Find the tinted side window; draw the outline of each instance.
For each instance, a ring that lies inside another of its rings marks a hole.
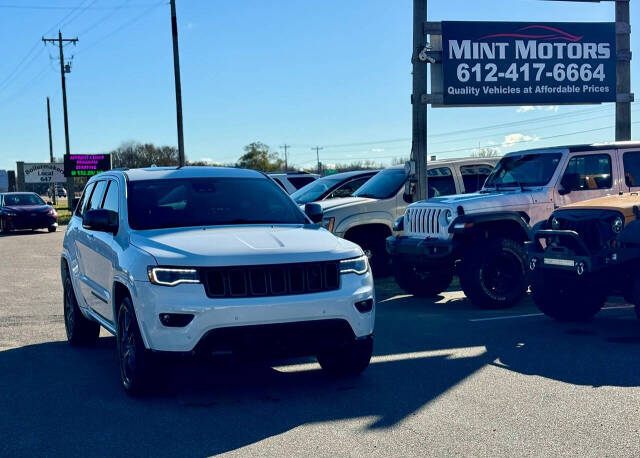
[[[296,189],[299,189],[304,186],[316,180],[312,177],[290,177],[289,180]]]
[[[273,179],[283,190],[287,191],[286,187],[284,185],[281,181],[281,180],[277,178],[273,178]]]
[[[98,181],[93,191],[87,206],[84,208],[83,213],[92,209],[100,209],[103,200],[105,189],[106,189],[107,181]]]
[[[109,181],[109,185],[104,200],[102,207],[104,209],[113,211],[117,213],[119,209],[118,190],[118,186],[117,182],[113,181]]]
[[[76,208],[75,215],[80,216],[82,216],[85,207],[87,203],[90,198],[92,191],[95,186],[95,183],[90,183],[92,184],[87,185],[78,204]]]
[[[461,166],[460,169],[461,175],[463,179],[464,189],[464,193],[469,193],[474,192],[482,188],[483,185],[493,168],[489,165],[483,164],[477,164],[475,165],[469,165]]]
[[[367,176],[350,181],[342,185],[331,193],[327,198],[349,197],[367,181],[371,177]]]
[[[634,151],[632,152],[627,152],[623,154],[624,172],[626,185],[629,187],[635,187],[640,186],[640,151]]]
[[[446,167],[427,170],[428,180],[429,198],[456,194],[455,184],[451,170],[447,167]]]
[[[573,191],[604,189],[612,188],[612,178],[611,159],[608,154],[597,154],[595,155],[576,156],[570,159],[562,179],[562,184],[565,189]]]

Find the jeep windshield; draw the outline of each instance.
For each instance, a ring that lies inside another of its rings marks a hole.
[[[291,199],[280,190],[274,182],[265,178],[186,178],[184,179],[169,179],[130,181],[128,185],[128,214],[130,227],[135,230],[141,230],[199,226],[269,224],[307,224],[306,218]]]
[[[521,189],[527,186],[544,186],[549,182],[555,171],[562,157],[561,153],[544,153],[540,154],[527,154],[507,156],[502,158],[486,181],[484,188],[516,187]]]
[[[379,172],[370,179],[357,190],[353,195],[355,197],[364,197],[378,199],[387,199],[393,197],[404,184],[408,175],[403,168],[389,168]]]
[[[332,188],[344,180],[344,178],[327,176],[314,181],[308,184],[291,194],[291,197],[299,204],[303,204],[315,201],[317,199],[322,196],[325,192]]]

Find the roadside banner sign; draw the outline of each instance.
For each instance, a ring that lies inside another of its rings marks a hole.
[[[616,32],[615,23],[559,23],[537,22],[466,22],[442,21],[442,105],[510,105],[563,104],[616,102]]]
[[[24,163],[24,183],[63,183],[67,181],[64,173],[64,164],[60,163]]]
[[[76,154],[64,155],[64,175],[68,177],[90,177],[109,170],[111,169],[111,154],[88,154],[84,155]]]

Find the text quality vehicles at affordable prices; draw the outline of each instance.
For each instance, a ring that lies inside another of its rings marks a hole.
[[[640,196],[636,192],[604,197],[569,205],[556,210],[549,219],[535,226],[534,240],[527,243],[527,248],[534,300],[543,313],[559,320],[581,320],[590,318],[602,308],[608,295],[618,293],[624,296],[628,301],[636,304],[636,311],[640,313],[640,281],[638,268],[640,259]],[[633,176],[629,174],[628,179],[632,180]]]
[[[510,153],[503,157],[478,193],[430,199],[410,205],[397,223],[397,235],[387,240],[387,248],[393,258],[394,274],[399,285],[409,293],[425,296],[436,295],[448,287],[455,272],[459,273],[462,289],[472,302],[481,306],[498,308],[513,306],[528,288],[526,273],[527,265],[524,242],[531,239],[531,226],[548,218],[555,208],[571,203],[640,188],[640,143],[620,142],[616,143],[558,147]]]
[[[316,224],[323,218],[318,204],[308,204],[303,212],[272,180],[257,172],[238,169],[188,167],[179,169],[156,168],[106,172],[90,179],[67,230],[63,245],[62,270],[66,330],[71,344],[95,343],[101,325],[117,336],[122,385],[129,392],[140,392],[148,388],[158,352],[238,352],[277,355],[316,355],[322,368],[334,374],[359,373],[367,367],[372,353],[375,302],[373,282],[366,257],[357,245],[336,237]]]

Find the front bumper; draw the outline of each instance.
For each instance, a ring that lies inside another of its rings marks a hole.
[[[444,263],[453,262],[455,259],[456,245],[453,240],[427,239],[416,238],[404,236],[393,236],[386,239],[386,248],[388,252],[392,257],[397,258],[407,257],[415,264]]]
[[[4,217],[10,230],[33,229],[39,229],[51,227],[57,227],[57,217],[50,216],[46,214],[33,216],[29,215],[25,215],[17,214],[19,215],[8,217]]]
[[[533,241],[525,242],[525,247],[531,272],[545,271],[559,273],[573,274],[579,277],[581,276],[613,269],[623,264],[632,256],[638,257],[637,248],[616,248],[604,247],[596,253],[591,253],[576,232],[567,230],[542,230],[535,233]],[[560,243],[552,244],[547,244],[545,248],[540,241],[542,239],[548,240],[555,239]]]
[[[289,324],[282,334],[306,335],[309,346],[314,348],[336,343],[336,334],[331,326],[324,328],[327,323],[344,322],[348,327],[337,325],[336,329],[349,329],[353,339],[364,338],[373,334],[375,317],[375,294],[371,273],[363,275],[350,274],[342,275],[340,289],[308,294],[282,296],[214,299],[207,297],[202,284],[181,284],[174,287],[157,286],[149,282],[137,281],[134,305],[145,346],[155,351],[180,352],[189,352],[204,346],[210,346],[211,340],[216,342],[215,348],[224,348],[225,342],[232,343],[239,339],[251,342],[251,337],[278,336],[277,328],[271,325]],[[160,320],[160,314],[190,314],[194,317],[185,327],[167,327]],[[355,302],[373,300],[373,307],[371,311],[363,313],[356,309]],[[256,349],[266,343],[264,338],[255,338]],[[303,347],[291,348],[290,354],[300,354]],[[305,332],[305,323],[317,322],[317,326],[313,326]]]

